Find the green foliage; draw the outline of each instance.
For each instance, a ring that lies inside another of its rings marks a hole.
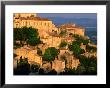
[[[76,73],[76,72],[75,68],[71,69],[69,68],[65,70],[67,71],[66,72],[70,75],[75,75]]]
[[[73,53],[75,56],[79,56],[80,54],[84,53],[84,50],[80,48],[79,42],[71,42],[73,43],[68,46],[68,47],[70,51],[73,51]]]
[[[29,39],[27,42],[29,45],[34,46],[35,46],[41,43],[40,38],[34,37],[30,38]]]
[[[82,36],[75,34],[73,36],[79,44],[83,43],[84,45],[88,45],[89,41],[90,40],[84,39]]]
[[[74,67],[73,69],[69,68],[65,68],[65,71],[64,72],[60,72],[60,75],[76,75],[77,73],[76,69]]]
[[[34,46],[40,43],[41,43],[40,40],[38,32],[38,30],[34,28],[30,27],[24,27],[20,28],[14,28],[14,41],[15,41],[19,40],[21,44],[22,45],[23,45],[22,41],[25,41],[26,43],[31,45]]]
[[[22,45],[21,44],[17,44],[14,40],[14,49],[16,49],[22,47]]]
[[[67,44],[67,42],[63,41],[60,43],[60,47],[62,48],[66,46]]]
[[[97,72],[97,61],[96,57],[92,57],[88,58],[84,56],[80,56],[79,58],[80,62],[80,66],[83,66],[84,67],[86,71],[85,70],[86,74],[96,74]]]
[[[14,28],[14,40],[18,40],[22,41],[23,39],[23,30],[20,28]]]
[[[58,54],[59,53],[57,49],[54,47],[50,47],[46,49],[44,55],[43,54],[43,59],[47,61],[51,61],[54,60],[54,59]]]
[[[80,75],[80,74],[84,74],[86,72],[86,68],[82,65],[79,65],[77,68],[76,73]]]
[[[96,52],[97,50],[97,48],[92,46],[87,45],[86,48],[88,52]]]

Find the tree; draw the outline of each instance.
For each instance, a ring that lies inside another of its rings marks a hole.
[[[15,41],[19,40],[21,45],[23,45],[23,42],[27,42],[26,43],[31,45],[34,46],[40,43],[41,43],[38,31],[37,29],[30,27],[25,27],[27,26],[20,28],[14,28],[14,41]]]
[[[83,43],[84,45],[88,45],[89,41],[89,39],[83,39],[85,38],[79,35],[75,34],[72,36],[77,40],[75,41],[79,42],[79,44]]]
[[[78,42],[71,42],[73,43],[68,46],[68,47],[70,51],[73,51],[73,53],[76,57],[85,52],[84,51],[84,50],[80,48],[80,44],[79,46]]]
[[[86,71],[86,69],[83,65],[79,65],[76,70],[76,72],[78,75],[82,75],[83,74],[84,75]]]
[[[80,62],[80,66],[83,66],[85,69],[85,74],[90,74],[88,75],[93,74],[97,74],[97,59],[94,57],[92,57],[88,58],[84,56],[80,56],[79,58]]]
[[[29,37],[28,44],[30,44],[28,45],[35,46],[41,43],[40,38],[34,37],[30,38]]]
[[[15,69],[14,73],[17,75],[29,75],[30,71],[30,64],[28,63],[28,59],[26,58],[22,59],[22,57],[20,57],[20,60],[17,64],[17,69]]]
[[[67,75],[75,75],[76,73],[76,72],[75,68],[71,69],[70,68],[66,68],[65,71]]]
[[[54,59],[58,54],[59,53],[57,49],[54,47],[50,47],[46,49],[44,55],[43,54],[43,59],[47,61],[51,61],[54,60]]]
[[[22,43],[24,35],[23,37],[23,30],[20,28],[15,28],[14,31],[14,41],[15,41],[19,40],[21,45],[24,45]]]
[[[67,42],[63,41],[61,42],[59,47],[62,48],[66,46],[67,44]]]

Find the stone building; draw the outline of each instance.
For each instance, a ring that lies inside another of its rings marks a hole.
[[[27,13],[15,13],[14,16],[14,21],[13,19],[14,23],[14,28],[20,28],[24,26],[31,27],[38,29],[39,33],[42,34],[42,31],[50,32],[54,31],[58,32],[59,30],[52,22],[52,21],[46,18],[42,18],[38,16],[36,15],[38,14],[35,14],[31,13],[33,14],[29,13],[31,14]]]
[[[48,47],[56,47],[57,48],[61,42],[62,38],[61,37],[53,36],[47,36],[49,37],[42,38],[40,39],[44,42],[43,43],[47,44]]]
[[[83,27],[79,27],[74,24],[73,24],[69,23],[71,24],[64,24],[58,27],[62,30],[67,30],[68,35],[69,34],[72,33],[73,34],[77,34],[83,36],[85,35],[85,29]]]
[[[58,73],[63,72],[65,67],[65,61],[60,60],[57,58],[56,57],[54,61],[52,61],[52,69],[53,69]]]
[[[31,64],[35,63],[40,65],[41,67],[42,65],[42,57],[38,56],[37,54],[37,50],[34,50],[28,47],[24,46],[25,47],[18,48],[14,50],[14,52],[17,56],[14,58],[17,59],[19,62],[19,60],[22,55],[22,59],[27,58],[28,58],[29,65],[30,64]],[[15,63],[15,62],[14,61],[14,63]]]

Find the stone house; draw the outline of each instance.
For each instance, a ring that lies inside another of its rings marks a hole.
[[[14,50],[14,53],[18,56],[14,58],[17,59],[19,62],[19,60],[22,55],[23,60],[24,58],[28,58],[28,61],[30,65],[33,61],[34,62],[40,65],[41,67],[42,65],[42,58],[41,57],[37,55],[37,50],[34,50],[27,47],[28,48],[24,47],[20,47],[22,48],[16,48],[18,49]]]

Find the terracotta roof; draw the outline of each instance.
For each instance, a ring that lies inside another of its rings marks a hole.
[[[18,19],[25,20],[31,20],[44,21],[50,21],[50,20],[46,18],[36,17],[31,17],[27,18],[23,17],[21,17]]]

